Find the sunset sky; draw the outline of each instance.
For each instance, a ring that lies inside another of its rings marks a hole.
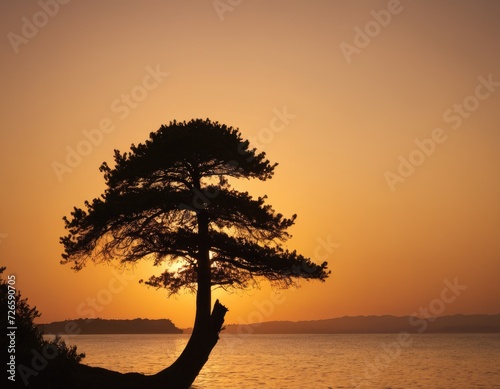
[[[114,148],[126,151],[168,122],[205,118],[239,128],[243,136],[279,165],[272,180],[265,182],[243,181],[236,189],[247,190],[256,197],[267,193],[270,205],[285,215],[299,214],[287,246],[319,262],[327,260],[332,273],[326,283],[301,281],[301,288],[275,292],[263,281],[259,289],[230,293],[218,290],[213,295],[229,308],[226,323],[278,320],[310,320],[352,315],[380,315],[500,313],[500,23],[500,1],[327,1],[259,0],[137,1],[19,0],[0,3],[2,88],[0,155],[0,264],[17,277],[17,286],[42,313],[42,322],[89,316],[108,318],[170,318],[179,328],[192,326],[196,299],[187,293],[168,299],[166,292],[140,285],[137,280],[161,272],[148,261],[124,273],[112,266],[90,264],[78,273],[60,264],[62,249],[58,238],[66,233],[62,217],[104,192],[104,180],[98,169],[103,160],[111,163]]]

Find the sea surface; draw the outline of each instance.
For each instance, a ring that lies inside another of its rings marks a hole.
[[[222,335],[207,363],[193,385],[193,389],[250,388],[381,388],[385,389],[408,388],[500,388],[500,334],[390,334],[278,335]],[[79,352],[86,352],[83,363],[123,372],[137,372],[153,374],[170,365],[181,352],[190,335],[77,335],[63,337],[67,343],[77,345]]]

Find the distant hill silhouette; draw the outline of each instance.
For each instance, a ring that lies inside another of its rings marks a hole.
[[[500,314],[494,315],[463,315],[459,314],[425,319],[407,316],[399,317],[387,315],[379,316],[348,316],[330,319],[310,321],[274,321],[241,325],[232,324],[227,326],[223,333],[228,334],[330,334],[384,333],[398,333],[404,331],[410,333],[500,333]],[[183,331],[189,333],[189,328]]]
[[[374,333],[398,333],[404,331],[411,333],[500,333],[500,314],[494,315],[459,315],[454,315],[423,319],[409,316],[398,317],[389,315],[377,316],[347,316],[329,319],[308,321],[273,321],[240,325],[234,324],[227,325],[222,333],[243,335],[248,334],[347,334]],[[144,319],[122,320],[90,319],[75,319],[40,325],[45,334],[171,334],[191,333],[191,329],[180,330],[168,319]]]
[[[158,319],[154,320],[148,319],[118,320],[99,319],[83,319],[69,320],[39,325],[45,334],[181,334],[183,331],[175,326],[170,319]]]

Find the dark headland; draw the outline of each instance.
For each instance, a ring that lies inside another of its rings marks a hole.
[[[145,319],[119,320],[111,319],[111,320],[96,318],[98,319],[78,319],[55,322],[40,325],[44,334],[67,334],[71,335],[82,334],[181,334],[183,331],[175,326],[170,319]]]

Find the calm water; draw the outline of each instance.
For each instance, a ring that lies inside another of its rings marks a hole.
[[[218,388],[381,388],[388,389],[405,388],[500,388],[500,334],[456,334],[436,335],[432,334],[410,335],[408,339],[398,339],[398,335],[363,334],[359,335],[222,335],[209,360],[195,382],[194,389]],[[77,345],[79,351],[87,353],[84,363],[123,372],[135,371],[152,374],[171,364],[182,350],[188,339],[188,335],[78,335],[64,338],[68,343]]]

